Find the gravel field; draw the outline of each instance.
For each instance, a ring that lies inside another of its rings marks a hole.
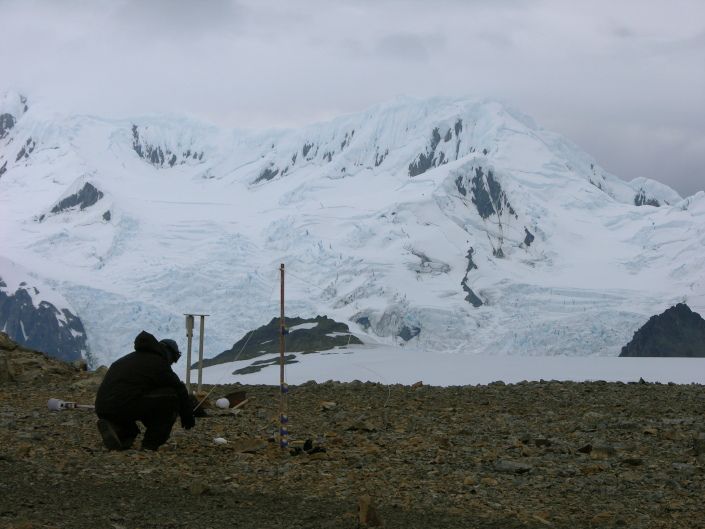
[[[101,374],[45,367],[40,377],[0,383],[0,528],[350,528],[383,526],[394,528],[705,527],[705,428],[703,424],[703,385],[546,382],[453,387],[383,385],[370,383],[308,383],[290,388],[288,400],[290,451],[282,451],[277,442],[279,395],[277,386],[205,387],[213,401],[233,391],[245,391],[249,400],[238,411],[213,408],[188,433],[176,425],[172,434],[175,450],[108,452],[101,443],[92,409],[48,411],[49,397],[92,405]]]

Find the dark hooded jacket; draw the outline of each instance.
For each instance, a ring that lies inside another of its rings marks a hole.
[[[169,387],[175,389],[179,402],[179,413],[182,419],[193,419],[192,405],[185,385],[171,369],[172,359],[168,349],[149,333],[142,331],[135,339],[134,345],[135,350],[111,364],[97,392],[95,404],[98,415],[128,412],[138,406],[141,397],[153,390]]]

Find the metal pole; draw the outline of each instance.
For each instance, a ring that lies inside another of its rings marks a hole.
[[[285,382],[284,373],[284,365],[285,359],[284,355],[285,347],[285,335],[287,331],[285,323],[284,308],[284,264],[281,264],[280,271],[281,282],[280,298],[281,302],[280,309],[280,446],[281,450],[286,450],[288,446],[288,417],[286,411],[286,394],[288,391],[288,387]]]
[[[285,339],[284,331],[285,327],[284,304],[284,264],[281,264],[280,273],[280,348],[280,383],[284,384],[284,361]]]
[[[200,324],[199,347],[199,357],[198,380],[198,392],[201,392],[202,386],[202,379],[203,357],[204,329],[205,315],[200,315]]]
[[[186,388],[190,394],[191,389],[190,382],[190,370],[191,360],[192,342],[194,319],[193,315],[185,314],[186,319],[185,326],[186,324],[187,345],[187,349],[186,382]]]

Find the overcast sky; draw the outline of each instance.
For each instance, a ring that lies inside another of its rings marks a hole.
[[[705,188],[705,0],[127,0],[0,0],[0,90],[14,89],[61,112],[79,112],[116,119],[158,111],[181,111],[225,128],[300,126],[363,110],[401,94],[415,96],[487,96],[501,100],[534,117],[541,127],[563,134],[593,156],[608,171],[625,180],[643,176],[665,182],[685,197]]]

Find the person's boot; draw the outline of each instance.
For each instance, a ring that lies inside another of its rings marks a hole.
[[[102,438],[104,444],[108,450],[123,450],[123,444],[118,434],[116,425],[105,419],[99,418],[97,422],[97,426]]]
[[[157,452],[160,448],[164,451],[175,451],[177,446],[176,442],[169,441],[159,446],[154,446],[142,444],[140,450],[143,451],[152,451]]]

